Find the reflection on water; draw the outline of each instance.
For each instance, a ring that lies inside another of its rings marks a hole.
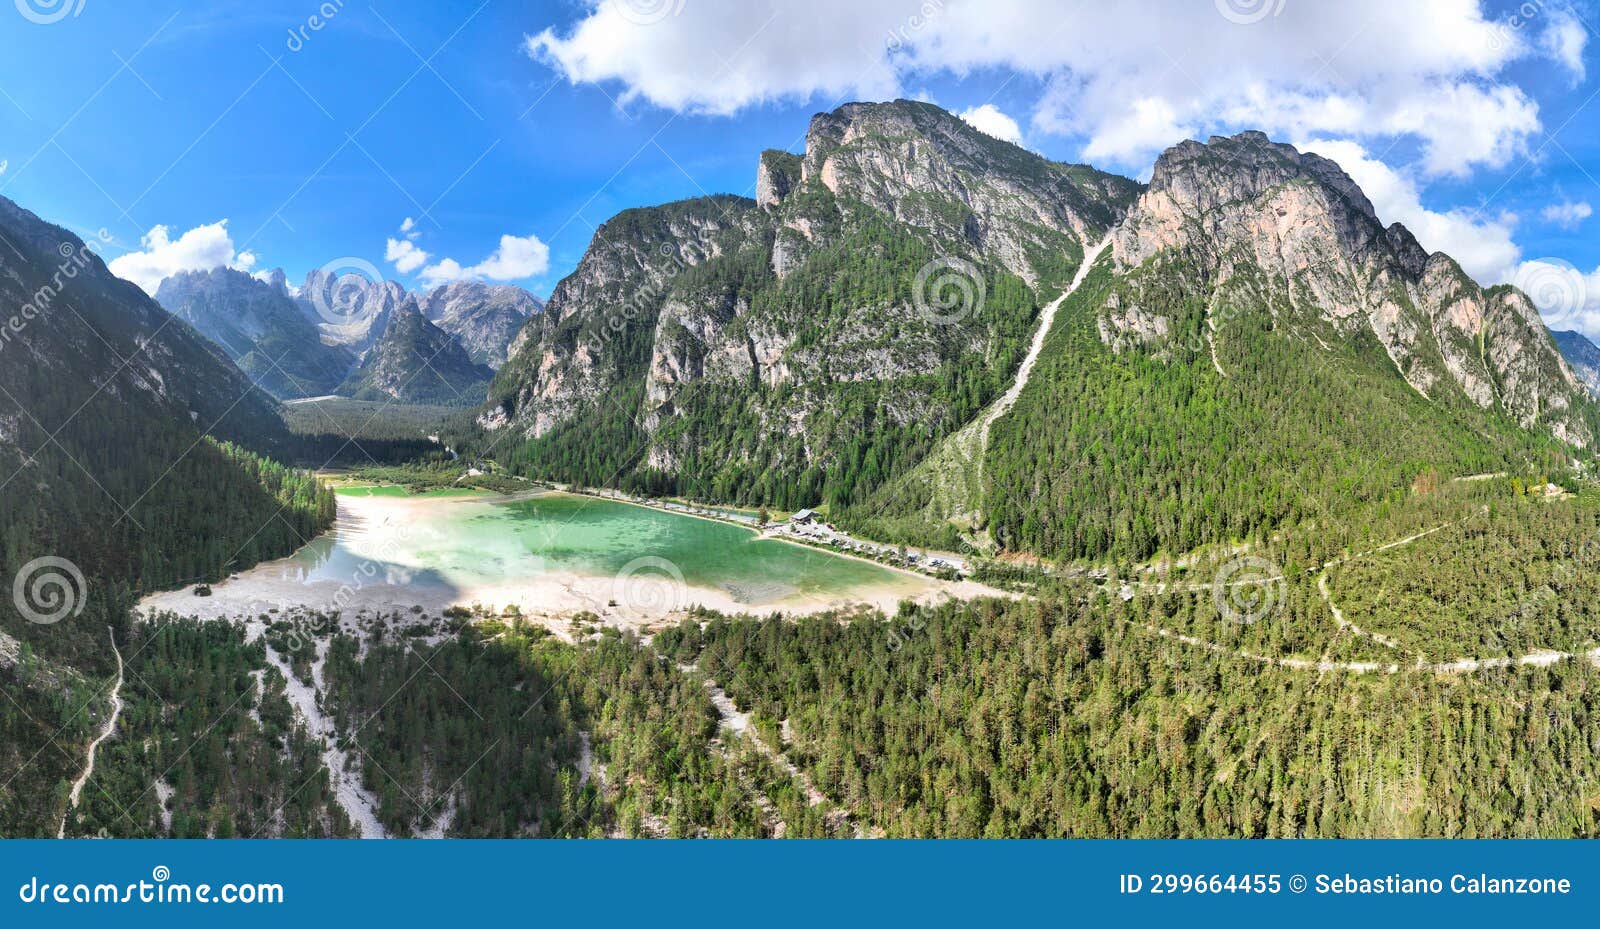
[[[871,564],[760,537],[741,527],[592,498],[553,494],[513,501],[487,495],[411,498],[364,494],[359,499],[342,496],[338,526],[282,563],[283,579],[308,584],[331,582],[356,586],[394,585],[449,590],[513,584],[554,572],[610,578],[643,556],[671,562],[690,585],[723,590],[739,604],[776,605],[792,598],[848,595],[852,589],[869,586],[912,594],[928,588],[927,582]]]

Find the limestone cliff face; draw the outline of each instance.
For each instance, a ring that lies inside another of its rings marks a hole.
[[[1402,225],[1383,226],[1358,186],[1333,162],[1248,132],[1200,143],[1188,141],[1168,150],[1157,162],[1150,183],[1112,237],[1118,271],[1131,279],[1166,266],[1197,276],[1201,286],[1223,302],[1248,301],[1278,317],[1290,330],[1323,337],[1316,323],[1326,323],[1335,338],[1352,339],[1364,331],[1375,337],[1407,384],[1430,399],[1445,403],[1461,398],[1479,407],[1503,409],[1525,427],[1542,429],[1582,447],[1596,438],[1572,406],[1582,389],[1526,297],[1509,289],[1484,290],[1444,254],[1428,255]],[[1137,286],[1117,289],[1101,312],[1101,338],[1115,348],[1161,343],[1169,323],[1141,305]],[[1212,308],[1211,325],[1227,315],[1220,306]]]
[[[543,311],[543,302],[521,288],[509,285],[498,285],[469,280],[452,282],[435,288],[419,298],[419,303],[427,318],[458,340],[474,362],[496,369],[505,364],[512,344],[530,318]]]
[[[801,183],[818,183],[836,195],[859,201],[903,224],[954,240],[963,239],[1030,283],[1047,275],[1044,265],[1065,241],[1089,245],[1116,223],[1138,187],[1130,180],[1084,167],[1050,162],[1026,150],[978,132],[957,117],[931,105],[901,101],[894,104],[850,104],[814,118],[808,132]]]
[[[494,403],[480,419],[491,430],[510,424],[532,438],[568,420],[624,381],[643,352],[650,351],[649,333],[654,331],[669,293],[680,274],[724,253],[729,243],[759,232],[753,203],[745,198],[722,196],[625,211],[601,226],[575,271],[557,284],[542,314],[532,318],[509,347],[510,358],[496,379],[491,393]]]
[[[542,316],[519,335],[480,423],[538,437],[603,404],[623,404],[644,437],[643,467],[672,472],[695,447],[686,425],[711,402],[738,404],[755,434],[749,455],[797,436],[810,457],[809,429],[835,415],[840,384],[869,385],[875,422],[900,426],[943,416],[912,381],[957,358],[979,368],[991,364],[992,332],[981,311],[949,320],[931,319],[912,304],[909,281],[934,258],[954,260],[978,290],[1009,274],[1048,297],[1070,277],[1085,247],[1103,238],[1138,192],[1135,182],[1080,166],[1060,164],[981,134],[953,115],[926,104],[900,101],[889,104],[852,104],[813,119],[804,156],[769,149],[758,158],[754,199],[713,197],[624,212],[602,226],[576,271],[557,286]]]

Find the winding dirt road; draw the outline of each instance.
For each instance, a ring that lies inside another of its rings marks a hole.
[[[117,676],[111,694],[112,711],[106,722],[100,735],[90,743],[87,752],[87,759],[85,769],[73,784],[58,833],[58,838],[64,838],[67,820],[80,801],[82,790],[94,771],[98,747],[113,733],[124,706],[120,693],[124,680],[124,668],[122,656],[116,645],[114,631],[108,625],[108,634],[111,646],[117,662]]]

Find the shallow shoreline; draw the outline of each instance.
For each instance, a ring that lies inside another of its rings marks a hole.
[[[150,594],[138,601],[137,612],[147,617],[166,612],[205,619],[251,617],[300,609],[349,615],[388,613],[411,616],[415,607],[435,616],[454,606],[496,613],[514,609],[529,619],[562,631],[577,614],[592,613],[604,624],[637,629],[677,621],[697,607],[729,615],[803,615],[868,608],[893,616],[903,601],[926,603],[991,596],[1014,596],[971,581],[946,581],[863,557],[764,534],[752,527],[632,501],[553,490],[535,490],[523,495],[376,497],[341,495],[336,525],[313,542],[335,533],[403,523],[420,510],[466,502],[512,502],[552,493],[622,503],[675,516],[687,516],[730,525],[750,533],[754,540],[785,541],[823,556],[849,558],[919,584],[920,590],[908,590],[901,584],[863,584],[841,595],[792,595],[770,603],[740,602],[731,591],[645,573],[637,577],[569,571],[551,571],[503,582],[454,585],[446,582],[394,583],[375,574],[353,574],[350,580],[302,580],[299,553],[261,564],[212,585],[210,597],[195,596],[192,586]]]

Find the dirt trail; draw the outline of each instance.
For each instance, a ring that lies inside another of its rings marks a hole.
[[[76,808],[80,800],[82,790],[94,772],[97,749],[113,733],[124,706],[120,693],[124,680],[124,668],[122,656],[116,645],[114,631],[108,625],[108,632],[111,646],[117,661],[117,676],[110,696],[112,707],[112,711],[105,724],[101,733],[88,747],[86,768],[72,786],[67,807],[63,814],[62,822],[58,831],[58,838],[64,838],[66,824],[72,810]]]
[[[1012,384],[1003,395],[992,404],[982,420],[980,450],[987,450],[990,426],[1012,407],[1027,383],[1053,325],[1057,312],[1066,299],[1078,289],[1110,240],[1109,236],[1085,252],[1081,263],[1068,287],[1041,311],[1039,323],[1027,353],[1019,366]]]
[[[1488,669],[1521,666],[1548,666],[1564,660],[1587,660],[1600,668],[1600,648],[1584,652],[1537,650],[1523,655],[1492,658],[1464,658],[1428,663],[1419,655],[1414,663],[1350,662],[1274,657],[1234,648],[1150,624],[1129,622],[1136,628],[1213,652],[1229,654],[1249,660],[1294,670],[1337,671],[1392,674],[1404,670],[1432,671],[1438,673],[1468,673]],[[1453,523],[1445,523],[1361,552],[1330,560],[1307,572],[1319,574],[1317,586],[1338,627],[1397,651],[1405,651],[1399,643],[1385,636],[1365,630],[1348,620],[1334,601],[1327,585],[1327,569],[1414,542],[1447,528]],[[1179,585],[1141,583],[1123,585],[1122,590],[1130,595],[1134,589],[1203,591],[1213,589],[1209,584]],[[1256,584],[1282,580],[1281,576],[1238,582]]]

